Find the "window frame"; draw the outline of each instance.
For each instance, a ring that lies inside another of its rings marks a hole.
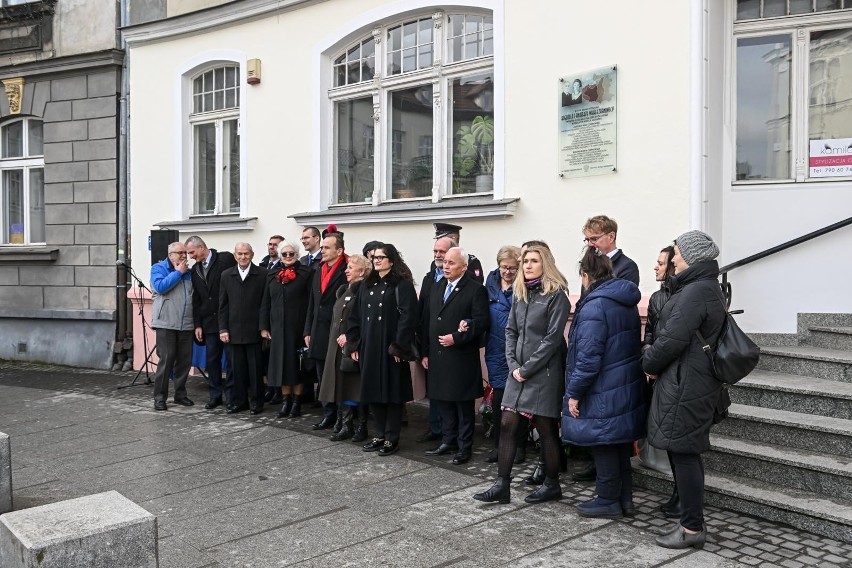
[[[731,133],[730,182],[732,186],[789,185],[800,184],[842,182],[852,181],[852,176],[811,178],[808,174],[809,152],[809,135],[810,37],[812,32],[846,28],[852,28],[852,10],[849,9],[736,21],[737,0],[729,0],[730,26],[729,84],[727,93],[730,98],[729,109],[729,121]],[[737,123],[737,47],[739,39],[762,37],[789,33],[791,40],[790,80],[790,148],[789,167],[790,177],[786,178],[743,180],[737,180],[737,142],[738,138]]]
[[[43,146],[41,154],[29,154],[30,145],[29,141],[30,133],[29,123],[34,120],[43,124],[43,120],[38,117],[22,116],[0,123],[0,138],[4,129],[16,123],[22,123],[22,156],[5,158],[0,153],[0,247],[14,247],[39,246],[46,245],[46,225],[44,229],[45,240],[37,241],[31,241],[31,220],[30,171],[37,170],[42,170],[42,199],[44,199],[44,174],[45,166]],[[24,212],[24,239],[22,243],[3,242],[7,237],[7,229],[5,225],[6,211],[6,189],[3,184],[5,172],[14,170],[22,170],[22,208]]]
[[[324,95],[330,110],[329,122],[323,132],[330,130],[328,152],[325,160],[331,174],[321,185],[321,208],[369,206],[417,201],[428,201],[438,203],[444,200],[482,196],[496,198],[499,191],[496,186],[491,192],[452,195],[450,173],[448,169],[452,142],[451,105],[451,82],[459,77],[480,74],[490,74],[496,90],[497,86],[495,77],[498,66],[497,18],[493,10],[480,7],[466,7],[453,10],[416,11],[386,19],[373,26],[371,33],[376,46],[374,50],[376,77],[357,83],[334,87],[334,61],[354,47],[363,43],[367,36],[362,33],[343,44],[327,55],[330,81]],[[388,117],[391,110],[391,94],[395,91],[431,84],[433,105],[432,144],[432,194],[425,197],[392,197],[392,178],[390,153],[392,137],[392,126]],[[372,96],[374,124],[374,184],[371,202],[338,202],[338,164],[334,157],[339,148],[338,131],[336,123],[336,104],[347,100]],[[387,38],[388,30],[406,23],[431,17],[433,26],[432,43],[433,63],[431,67],[390,75],[386,74],[388,53]],[[491,17],[493,54],[447,63],[449,17],[457,15]],[[503,158],[497,146],[502,143],[502,129],[495,129],[495,162]],[[494,118],[501,121],[495,100]]]

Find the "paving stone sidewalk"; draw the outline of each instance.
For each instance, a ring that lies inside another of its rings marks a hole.
[[[114,489],[158,516],[161,568],[199,568],[303,566],[497,567],[501,566],[678,567],[782,566],[787,568],[852,566],[852,545],[713,507],[706,509],[709,538],[703,551],[673,551],[656,547],[652,530],[669,524],[656,510],[665,495],[636,489],[637,517],[615,521],[582,519],[572,506],[593,496],[593,484],[572,483],[563,475],[563,501],[533,506],[524,504],[521,480],[533,471],[536,454],[514,470],[513,502],[509,505],[486,505],[471,500],[471,494],[490,485],[497,468],[483,461],[491,443],[478,430],[473,461],[463,466],[453,466],[447,457],[430,458],[422,454],[429,447],[412,440],[425,430],[425,407],[409,404],[409,424],[403,431],[401,452],[386,458],[364,453],[353,443],[328,441],[327,434],[310,430],[321,414],[310,407],[301,419],[279,420],[271,408],[259,416],[226,415],[223,410],[205,411],[206,389],[203,379],[191,378],[187,387],[196,407],[169,406],[168,412],[155,412],[149,385],[119,390],[115,387],[129,383],[134,375],[0,362],[0,430],[12,436],[14,506],[19,509]],[[571,470],[586,465],[570,462]]]

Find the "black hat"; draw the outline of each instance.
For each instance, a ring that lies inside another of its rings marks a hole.
[[[338,230],[338,228],[333,224],[329,224],[326,229],[323,230],[321,234],[322,234],[322,238],[324,238],[330,234],[336,233],[343,237],[343,232]]]
[[[446,223],[434,223],[435,231],[435,239],[445,237],[450,234],[459,234],[463,227],[457,225]]]

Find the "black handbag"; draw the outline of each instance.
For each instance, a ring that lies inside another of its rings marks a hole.
[[[757,365],[760,355],[760,348],[739,328],[731,314],[743,312],[741,311],[727,313],[718,339],[715,348],[711,347],[708,341],[696,329],[696,334],[701,342],[703,350],[710,361],[711,371],[716,379],[727,384],[735,384],[748,375]]]
[[[359,362],[346,355],[342,355],[339,368],[342,373],[356,374],[360,372],[360,367]]]

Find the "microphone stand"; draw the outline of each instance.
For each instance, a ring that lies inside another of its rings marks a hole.
[[[140,297],[137,294],[138,306],[138,314],[142,323],[142,336],[143,346],[146,357],[144,363],[137,372],[132,381],[128,384],[118,386],[117,389],[122,389],[134,386],[150,385],[154,384],[149,375],[149,364],[154,365],[151,361],[151,357],[156,348],[156,344],[149,348],[147,331],[150,327],[145,318],[144,311],[144,307]],[[135,281],[138,287],[147,291],[152,294],[151,290],[142,282],[130,265],[123,261],[119,261],[117,264],[126,268],[128,272]],[[138,385],[136,382],[144,369],[146,376],[145,382]]]

